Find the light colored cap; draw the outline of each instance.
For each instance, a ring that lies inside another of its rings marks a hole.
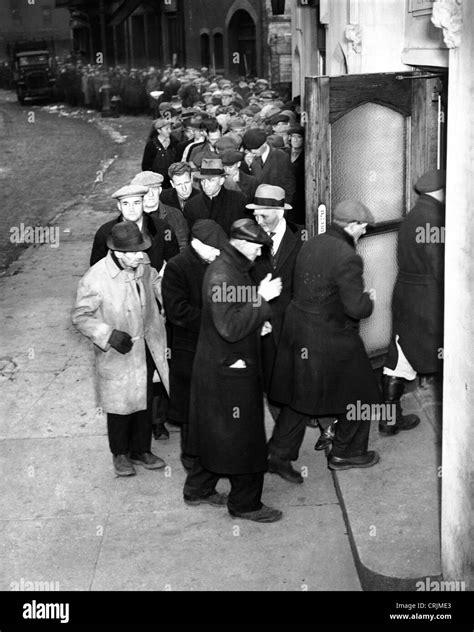
[[[113,193],[111,197],[119,200],[126,197],[145,196],[148,192],[148,187],[141,185],[136,185],[130,184],[132,185],[127,185],[121,188],[114,193]]]
[[[150,171],[143,171],[136,175],[131,182],[131,185],[137,185],[145,187],[161,186],[164,180],[164,178],[161,174]]]

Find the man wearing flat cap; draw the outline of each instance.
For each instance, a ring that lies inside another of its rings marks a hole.
[[[267,277],[257,286],[252,280],[249,272],[263,245],[271,241],[264,231],[251,219],[241,219],[232,224],[229,242],[215,261],[208,266],[203,283],[201,325],[192,374],[189,436],[187,447],[196,458],[184,486],[185,503],[192,505],[206,503],[216,506],[227,506],[231,516],[261,522],[273,522],[281,518],[281,512],[263,505],[261,501],[264,477],[267,466],[267,452],[264,422],[263,399],[263,382],[260,354],[260,337],[267,329],[272,312],[269,302],[281,293],[281,280]],[[229,477],[231,488],[228,498],[215,490],[221,476]]]
[[[160,198],[162,191],[163,175],[149,171],[145,171],[136,175],[130,184],[148,187],[148,191],[144,198],[144,212],[148,214],[153,218],[157,217],[166,222],[171,226],[176,236],[181,252],[189,242],[189,230],[188,225],[181,211],[171,206],[164,204]]]
[[[227,243],[228,239],[222,228],[212,220],[197,220],[192,227],[190,244],[167,264],[163,277],[162,290],[164,306],[168,323],[171,329],[170,388],[170,404],[168,412],[168,419],[181,427],[181,460],[186,470],[192,466],[192,457],[187,453],[186,443],[189,415],[189,403],[192,368],[200,329],[202,305],[202,285],[207,266],[216,258]]]
[[[264,130],[257,128],[252,128],[245,133],[243,140],[244,147],[249,150],[254,157],[251,166],[251,172],[256,178],[259,184],[267,184],[282,187],[285,191],[285,197],[291,205],[295,191],[295,180],[288,155],[282,150],[271,147],[267,142],[267,135]]]
[[[79,283],[72,321],[79,331],[93,342],[96,359],[96,375],[99,404],[107,414],[107,431],[115,471],[118,476],[130,476],[136,473],[134,464],[157,470],[165,466],[165,462],[151,452],[152,423],[151,412],[154,373],[155,369],[164,388],[168,390],[168,371],[164,320],[160,315],[156,299],[161,299],[161,279],[144,252],[150,248],[150,238],[142,233],[134,222],[123,221],[114,226],[107,238],[108,254],[89,269]]]
[[[383,435],[395,435],[398,431],[412,429],[418,425],[420,419],[415,415],[402,415],[401,400],[407,381],[413,381],[418,374],[440,378],[442,373],[442,363],[444,298],[444,247],[446,174],[444,170],[434,170],[423,174],[416,183],[415,188],[420,194],[414,206],[403,221],[398,234],[397,258],[399,268],[392,299],[392,339],[383,373],[384,398],[387,403],[395,404],[397,413],[396,423],[391,425],[381,422],[378,427]]]
[[[102,225],[95,234],[90,260],[91,266],[106,256],[108,251],[107,238],[115,225],[125,220],[134,222],[144,235],[150,236],[151,246],[146,250],[152,266],[159,272],[165,261],[179,253],[179,246],[174,231],[168,223],[156,216],[152,217],[144,212],[144,204],[143,200],[149,189],[147,186],[137,185],[128,185],[121,188],[111,196],[117,200],[117,206],[120,214],[117,218]]]
[[[166,189],[171,186],[168,175],[168,169],[172,163],[176,161],[177,157],[177,149],[178,141],[171,136],[172,126],[172,118],[165,117],[154,120],[152,132],[146,144],[141,165],[142,171],[152,171],[159,173],[163,176],[163,188]]]
[[[230,149],[222,152],[220,155],[226,176],[224,187],[230,190],[239,191],[244,197],[246,202],[252,202],[258,185],[256,178],[244,172],[240,168],[245,156],[244,152]]]
[[[348,413],[358,404],[369,405],[381,403],[381,395],[358,329],[360,320],[369,317],[373,309],[373,303],[368,293],[364,291],[362,258],[355,252],[355,245],[373,219],[371,212],[360,202],[348,200],[339,203],[333,211],[332,224],[324,234],[317,235],[303,244],[296,258],[293,281],[293,297],[287,308],[275,361],[269,397],[284,406],[277,420],[269,446],[269,471],[288,472],[287,480],[291,480],[292,462],[297,459],[308,421],[314,417],[337,418],[332,448],[328,458],[328,467],[335,470],[373,466],[379,461],[378,453],[368,450],[370,422],[357,419]],[[293,477],[293,483],[303,483],[302,478]]]
[[[220,158],[209,159],[205,158],[202,162],[199,173],[195,176],[201,181],[202,193],[188,201],[185,210],[185,216],[191,230],[195,221],[199,219],[212,219],[218,223],[229,236],[232,223],[238,219],[246,217],[245,198],[241,192],[226,189],[223,185],[226,178],[226,173]]]

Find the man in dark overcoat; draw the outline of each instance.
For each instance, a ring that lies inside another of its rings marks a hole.
[[[343,201],[334,208],[332,224],[325,233],[314,237],[302,245],[296,260],[293,283],[293,297],[287,309],[273,372],[270,397],[284,405],[269,443],[269,469],[292,469],[291,462],[297,459],[308,419],[314,417],[337,416],[336,433],[328,460],[328,468],[337,470],[355,467],[370,467],[379,461],[378,453],[367,450],[371,417],[380,412],[381,396],[371,365],[358,331],[359,321],[372,313],[373,303],[368,293],[364,291],[362,258],[355,252],[355,244],[374,217],[361,202]]]
[[[266,141],[267,135],[264,130],[257,128],[251,128],[245,134],[243,140],[244,147],[252,153],[254,157],[250,167],[251,174],[256,177],[258,184],[269,184],[282,187],[285,191],[286,197],[290,202],[292,200],[295,192],[295,179],[289,156],[282,150],[272,148]]]
[[[167,264],[163,278],[162,287],[163,301],[167,320],[171,327],[170,388],[170,403],[168,411],[168,419],[181,427],[181,460],[185,469],[189,470],[192,465],[192,457],[186,452],[186,443],[189,415],[189,404],[192,369],[200,330],[202,306],[202,288],[204,276],[208,266],[220,253],[228,241],[223,229],[213,220],[199,220],[193,225],[190,244]]]
[[[263,385],[260,352],[260,340],[263,327],[271,317],[272,311],[268,303],[281,292],[281,280],[266,278],[257,286],[251,279],[249,271],[262,248],[270,240],[263,230],[251,219],[242,219],[232,225],[230,240],[220,255],[209,267],[204,278],[201,326],[192,375],[190,418],[188,449],[196,458],[184,485],[184,500],[189,504],[207,503],[219,506],[227,504],[229,513],[233,516],[260,522],[273,522],[281,518],[281,512],[263,505],[261,499],[264,477],[267,466],[267,450],[264,424]],[[216,485],[221,475],[230,478],[231,489],[228,499],[216,491]]]
[[[183,214],[188,200],[200,194],[199,190],[193,187],[192,180],[192,171],[190,166],[183,161],[178,163],[173,163],[169,168],[168,173],[171,183],[171,187],[162,191],[160,197],[160,201],[167,205],[179,209]]]
[[[114,193],[112,197],[117,200],[117,205],[120,215],[115,219],[105,223],[97,231],[94,238],[90,259],[91,266],[107,255],[108,251],[107,240],[114,226],[118,223],[125,220],[132,221],[137,224],[143,234],[149,236],[151,240],[151,245],[146,252],[153,267],[160,271],[164,263],[179,253],[179,246],[174,232],[169,224],[158,217],[151,217],[144,213],[144,204],[143,199],[149,188],[141,185],[127,185]]]
[[[142,160],[142,171],[153,171],[162,175],[164,179],[162,188],[166,189],[171,186],[168,171],[170,165],[176,162],[177,151],[176,147],[178,143],[171,135],[172,124],[172,120],[167,118],[159,118],[154,121],[154,129],[146,144]]]
[[[435,170],[426,173],[417,181],[416,188],[420,195],[414,206],[402,223],[398,236],[398,248],[397,252],[399,269],[392,299],[393,335],[383,374],[384,398],[387,403],[396,404],[396,424],[378,423],[381,434],[394,435],[400,430],[408,430],[418,425],[420,419],[414,415],[402,415],[401,400],[407,380],[414,380],[418,372],[423,375],[440,373],[442,368],[444,280],[445,180],[445,170]]]
[[[189,200],[184,211],[185,216],[191,229],[194,222],[199,219],[212,219],[218,223],[229,236],[232,222],[247,216],[245,197],[239,191],[232,191],[224,188],[225,172],[221,159],[204,159],[201,165],[200,172],[195,176],[201,181],[202,193]]]
[[[244,158],[244,153],[236,150],[229,149],[222,152],[220,155],[226,175],[226,180],[223,186],[230,190],[238,191],[244,195],[246,202],[252,202],[258,185],[256,178],[242,171],[240,167]]]

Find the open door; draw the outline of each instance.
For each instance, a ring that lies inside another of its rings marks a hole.
[[[361,324],[361,336],[374,365],[381,364],[391,337],[391,299],[397,272],[396,247],[399,224],[415,202],[414,183],[425,171],[436,168],[439,161],[439,80],[436,75],[418,75],[414,73],[386,73],[376,74],[310,77],[306,79],[306,103],[307,123],[306,146],[306,196],[307,200],[306,221],[310,236],[324,231],[331,218],[331,209],[344,199],[357,199],[364,203],[373,213],[377,224],[359,241],[358,250],[364,261],[364,273],[366,288],[375,290],[375,307],[372,316]]]

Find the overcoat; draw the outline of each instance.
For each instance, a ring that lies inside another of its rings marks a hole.
[[[163,274],[162,293],[167,322],[171,324],[170,390],[170,400],[168,412],[168,417],[173,423],[188,424],[192,368],[200,330],[202,303],[202,288],[204,276],[208,265],[189,244],[181,253],[169,261]]]
[[[105,412],[126,415],[147,409],[147,370],[145,350],[145,340],[155,363],[160,379],[168,392],[169,387],[164,318],[159,312],[156,299],[161,300],[161,278],[156,270],[150,265],[149,259],[145,253],[145,263],[140,264],[134,272],[123,270],[116,264],[111,252],[88,270],[79,283],[76,301],[72,314],[72,321],[79,331],[94,343],[98,397],[101,406]],[[125,332],[136,339],[130,352],[123,355],[110,346],[108,341],[113,329]]]
[[[399,335],[399,343],[407,359],[417,372],[424,374],[436,372],[441,369],[443,340],[444,277],[444,241],[445,205],[427,194],[422,194],[403,222],[398,235],[398,261],[399,269],[392,299],[393,335]],[[386,363],[386,367],[395,369],[397,357],[392,344]]]
[[[258,187],[258,183],[256,178],[244,172],[239,170],[239,182],[232,181],[227,178],[224,184],[224,187],[230,190],[238,191],[243,194],[245,199],[247,203],[253,202],[255,195],[256,190]]]
[[[282,290],[281,295],[271,301],[272,313],[272,332],[262,338],[263,365],[265,381],[265,389],[267,393],[271,380],[277,347],[281,334],[285,311],[292,297],[293,274],[297,255],[303,243],[305,236],[303,229],[287,221],[286,229],[278,250],[273,257],[268,246],[263,246],[261,256],[257,258],[251,273],[257,284],[271,272],[273,278],[281,277],[282,283]]]
[[[282,187],[285,191],[286,200],[291,203],[295,192],[295,178],[291,164],[290,158],[284,150],[271,148],[263,166],[260,157],[256,157],[251,164],[251,174],[257,178],[258,184],[267,184]]]
[[[271,318],[271,309],[268,303],[256,293],[256,287],[249,274],[252,263],[232,246],[227,244],[217,259],[208,266],[203,283],[203,303],[201,326],[192,375],[189,438],[187,449],[190,453],[198,455],[203,466],[213,472],[225,474],[238,474],[264,472],[267,466],[267,452],[263,410],[263,388],[260,349],[261,330],[263,323]],[[231,367],[240,360],[241,369]],[[242,300],[252,296],[254,300]]]
[[[356,254],[353,239],[343,230],[334,226],[303,244],[296,259],[293,282],[293,297],[286,311],[280,342],[277,352],[270,390],[270,399],[290,406],[299,412],[314,416],[321,416],[346,413],[349,405],[381,403],[381,395],[368,357],[358,331],[360,319],[367,318],[372,312],[373,304],[363,285],[363,263],[361,257]]]
[[[211,199],[202,192],[200,196],[196,196],[189,200],[185,208],[184,214],[191,229],[195,221],[199,219],[211,219],[217,222],[229,236],[232,222],[243,218],[248,217],[245,198],[242,193],[236,191],[232,191],[222,187],[219,193]]]
[[[182,212],[174,207],[165,204],[160,201],[158,209],[149,214],[153,219],[157,217],[166,222],[171,226],[176,236],[179,246],[181,252],[189,242],[189,228],[187,222],[184,217]]]
[[[160,198],[160,202],[177,209],[181,211],[181,207],[176,189],[171,187],[168,189],[164,189],[161,194]],[[189,198],[184,204],[184,209],[189,201],[189,200],[201,193],[198,189],[193,187]]]
[[[153,134],[149,141],[146,144],[142,160],[142,171],[152,171],[161,174],[164,179],[162,185],[163,189],[168,189],[171,185],[168,173],[169,166],[176,161],[177,151],[176,147],[178,143],[175,139],[171,138],[169,146],[165,148],[160,141],[157,134]]]

